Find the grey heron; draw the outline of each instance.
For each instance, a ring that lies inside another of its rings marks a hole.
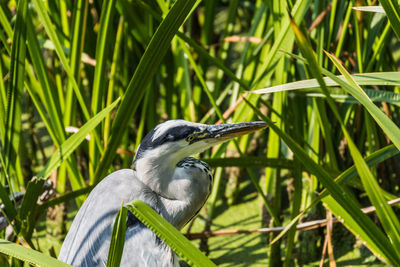
[[[204,204],[210,193],[212,185],[212,175],[207,164],[189,156],[203,151],[208,148],[238,136],[250,133],[268,127],[264,122],[256,122],[209,125],[189,122],[182,120],[170,120],[158,125],[145,136],[137,150],[132,169],[125,169],[119,170],[107,176],[94,188],[78,212],[63,243],[59,256],[60,260],[75,266],[106,266],[111,235],[115,216],[121,207],[121,203],[127,203],[134,199],[139,199],[145,202],[176,228],[180,229],[194,217]],[[141,223],[132,213],[128,213],[127,228],[121,266],[175,266],[179,265],[175,255],[170,248],[166,245],[150,230]]]

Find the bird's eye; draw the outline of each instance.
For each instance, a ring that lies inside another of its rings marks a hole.
[[[190,135],[190,136],[186,138],[187,143],[188,142],[192,142],[194,140],[195,136],[196,135]]]

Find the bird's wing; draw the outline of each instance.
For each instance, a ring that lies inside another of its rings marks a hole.
[[[59,259],[75,266],[106,266],[107,259],[111,235],[115,217],[123,203],[127,203],[134,199],[141,199],[152,206],[156,206],[157,199],[157,195],[142,184],[137,178],[133,170],[125,169],[113,173],[104,179],[94,188],[76,216],[67,235],[60,252]],[[126,239],[121,266],[163,266],[161,265],[152,265],[134,264],[140,261],[145,258],[147,262],[151,262],[152,255],[157,255],[157,248],[166,249],[156,245],[157,238],[152,232],[136,219],[134,215],[130,213],[127,223],[127,228]]]

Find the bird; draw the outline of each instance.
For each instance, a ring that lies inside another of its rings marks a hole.
[[[137,149],[132,168],[119,170],[110,174],[95,186],[78,212],[74,219],[61,248],[58,259],[71,265],[81,267],[106,266],[112,231],[115,218],[123,203],[128,203],[135,199],[142,200],[176,228],[180,229],[192,219],[204,205],[212,189],[213,179],[209,166],[204,162],[189,156],[200,153],[206,149],[237,137],[263,129],[267,127],[266,123],[261,121],[210,125],[179,120],[168,120],[159,124],[144,137]],[[125,242],[120,266],[162,266],[166,267],[179,266],[179,260],[175,253],[148,228],[135,217],[132,213],[128,212]]]

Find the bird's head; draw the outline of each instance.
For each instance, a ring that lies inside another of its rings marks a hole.
[[[145,136],[137,150],[133,165],[136,169],[140,168],[140,162],[153,160],[157,163],[169,164],[175,166],[179,161],[188,156],[202,152],[206,149],[236,137],[254,132],[267,127],[266,123],[259,121],[255,122],[237,123],[214,125],[209,125],[189,122],[182,120],[170,120],[158,125]]]
[[[210,192],[211,180],[208,173],[204,171],[204,167],[195,167],[186,168],[184,162],[181,166],[177,166],[178,162],[191,155],[199,153],[210,147],[239,136],[253,132],[268,127],[264,122],[237,123],[217,125],[209,125],[189,122],[182,120],[171,120],[160,124],[151,131],[145,136],[137,150],[133,166],[136,171],[137,178],[152,190],[167,199],[176,199],[181,200],[185,203],[188,203],[193,206],[182,216],[180,221],[175,221],[174,225],[179,226],[186,222],[193,214],[197,209],[201,207]],[[186,161],[188,166],[192,165]]]

